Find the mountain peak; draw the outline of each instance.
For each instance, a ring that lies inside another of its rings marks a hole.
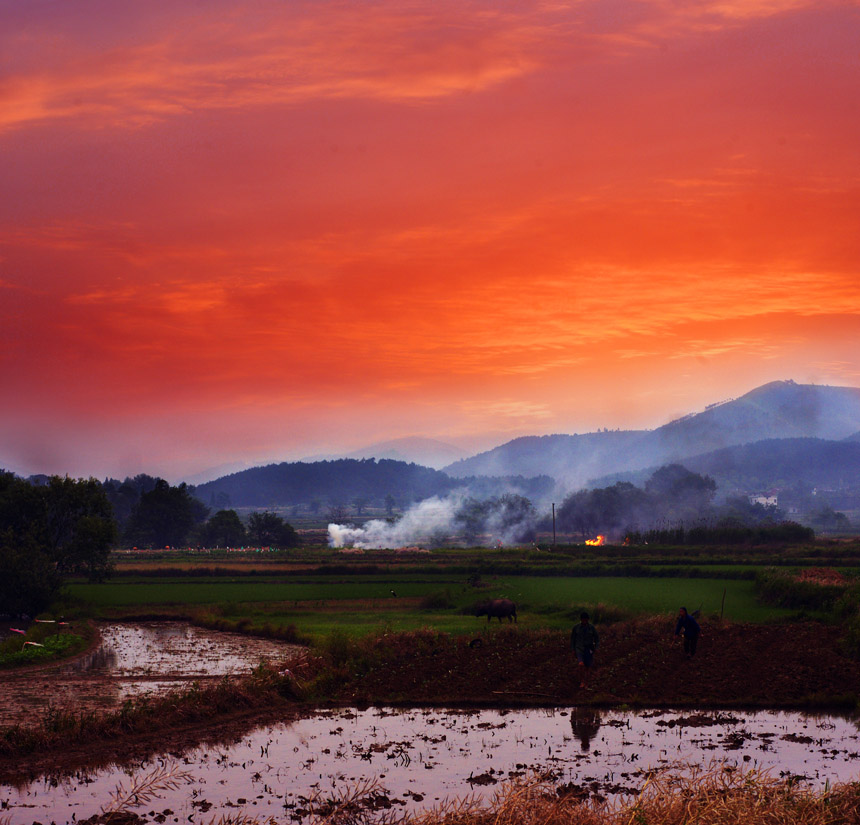
[[[709,404],[702,412],[686,415],[652,431],[624,431],[573,436],[556,436],[546,439],[524,438],[518,439],[444,469],[451,475],[534,475],[537,471],[548,474],[572,488],[584,484],[589,478],[673,462],[722,448],[769,439],[810,437],[831,440],[845,439],[860,430],[860,388],[798,384],[790,379],[767,383],[737,398]]]

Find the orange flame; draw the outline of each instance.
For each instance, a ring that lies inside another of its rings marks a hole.
[[[595,539],[587,540],[586,539],[585,544],[588,545],[599,546],[605,544],[606,539],[605,535],[598,535]]]

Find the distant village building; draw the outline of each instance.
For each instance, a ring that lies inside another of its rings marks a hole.
[[[773,495],[761,494],[759,495],[752,495],[748,496],[749,503],[752,505],[759,504],[765,507],[778,507],[778,495]]]

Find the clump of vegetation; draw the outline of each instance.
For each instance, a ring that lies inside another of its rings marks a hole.
[[[70,634],[69,635],[55,636],[45,639],[44,642],[27,645],[18,642],[14,639],[6,640],[0,650],[0,667],[17,666],[65,656],[80,650],[84,642],[82,637]],[[13,641],[16,646],[14,650],[10,650],[6,642]]]
[[[271,639],[307,646],[312,643],[310,637],[300,632],[295,624],[277,625],[267,621],[260,625],[253,623],[250,619],[244,618],[233,620],[217,614],[214,610],[195,612],[191,618],[192,624],[209,629],[237,633],[245,635]]]
[[[849,586],[847,579],[841,584],[828,584],[808,578],[803,578],[786,571],[771,568],[756,574],[755,587],[758,597],[765,603],[776,607],[827,612],[833,611],[837,603],[845,594]]]
[[[456,606],[455,602],[451,595],[450,590],[446,589],[445,590],[437,591],[430,593],[423,597],[419,603],[419,608],[427,610],[449,609]]]
[[[757,574],[755,586],[759,599],[770,605],[817,612],[827,620],[840,623],[845,627],[840,644],[843,653],[852,658],[860,660],[860,581],[841,572],[822,568],[811,568],[797,575],[782,570],[768,569]]]
[[[34,623],[27,630],[26,635],[12,634],[0,643],[0,668],[24,665],[69,656],[83,650],[93,635],[85,629],[81,632],[71,633],[53,623]]]
[[[672,528],[641,531],[630,531],[626,534],[625,541],[632,545],[651,544],[689,545],[704,546],[761,545],[812,542],[815,536],[813,529],[789,520],[775,524],[762,524],[751,526],[733,523],[718,524],[714,526],[699,525],[688,528],[682,525]]]

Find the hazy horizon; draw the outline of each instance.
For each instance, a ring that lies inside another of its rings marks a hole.
[[[0,4],[3,83],[0,89],[0,387],[0,465],[16,472],[123,477],[143,472],[176,481],[218,468],[354,451],[371,443],[416,435],[486,449],[518,436],[654,427],[774,380],[860,387],[860,261],[858,149],[860,122],[856,3],[833,1],[630,0],[503,4],[373,0],[360,4],[155,0],[144,5],[85,0],[78,3]]]

